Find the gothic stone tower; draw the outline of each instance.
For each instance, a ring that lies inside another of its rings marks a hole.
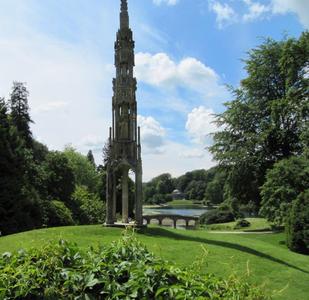
[[[132,36],[132,32],[129,26],[129,17],[128,13],[127,0],[121,0],[120,24],[120,28],[117,33],[117,38],[115,44],[115,58],[116,76],[113,80],[112,119],[112,124],[109,135],[109,157],[107,163],[107,192],[106,199],[107,206],[106,221],[106,225],[113,225],[116,220],[116,200],[117,196],[116,189],[118,179],[116,174],[121,173],[122,201],[122,223],[128,223],[128,199],[128,173],[131,169],[135,174],[135,221],[138,226],[142,226],[142,167],[140,137],[140,129],[137,124],[136,80],[133,75],[134,61],[134,42]]]

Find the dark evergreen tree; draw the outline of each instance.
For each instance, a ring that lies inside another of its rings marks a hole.
[[[10,98],[9,100],[11,113],[10,111],[11,119],[13,124],[17,129],[19,134],[25,142],[25,146],[28,148],[32,148],[32,135],[30,127],[30,124],[32,121],[30,117],[29,110],[28,99],[29,93],[24,83],[18,82],[14,82]]]
[[[36,193],[28,183],[26,174],[27,170],[28,152],[24,147],[24,142],[17,133],[16,127],[10,124],[6,103],[5,104],[4,99],[0,99],[0,158],[0,230],[2,234],[7,234],[33,228],[39,226],[41,221],[39,206],[39,199]]]
[[[87,158],[91,164],[95,167],[96,167],[95,160],[93,155],[92,150],[89,150],[87,154]]]

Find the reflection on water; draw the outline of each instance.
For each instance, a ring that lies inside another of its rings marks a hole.
[[[208,211],[208,209],[204,208],[189,208],[183,207],[181,208],[143,208],[143,213],[144,215],[159,214],[177,215],[188,216],[199,216],[204,213]]]

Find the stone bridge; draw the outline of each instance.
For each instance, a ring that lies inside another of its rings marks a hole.
[[[154,214],[152,215],[143,215],[143,220],[145,220],[148,226],[149,223],[150,225],[151,220],[156,220],[158,221],[160,226],[162,225],[162,221],[165,219],[169,219],[173,221],[173,225],[175,229],[176,227],[178,219],[179,220],[184,220],[186,224],[186,228],[190,227],[189,226],[189,222],[192,221],[196,222],[195,223],[195,226],[197,226],[199,222],[199,217],[191,216],[174,215],[164,214]]]

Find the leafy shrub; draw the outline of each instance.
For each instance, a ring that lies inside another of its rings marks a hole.
[[[105,204],[99,197],[99,196],[93,193],[89,192],[87,187],[83,186],[77,186],[72,196],[74,204],[75,210],[74,208],[75,217],[80,224],[96,224],[103,223],[105,219],[105,215],[106,211],[105,208]]]
[[[162,260],[157,258],[133,237],[126,236],[122,240],[113,243],[109,246],[94,249],[90,248],[87,252],[80,252],[76,245],[62,241],[55,245],[48,245],[39,250],[33,249],[28,252],[21,250],[17,254],[5,253],[0,258],[0,299],[29,299],[33,300],[40,299],[262,299],[268,299],[260,289],[234,277],[224,280],[210,274],[206,275],[199,275],[192,269],[181,269]]]
[[[44,201],[42,205],[43,205],[44,215],[44,222],[46,226],[55,227],[55,226],[59,226],[74,225],[74,223],[70,209],[62,202],[57,200],[53,200],[51,201]]]
[[[232,211],[231,210],[227,210],[215,209],[213,210],[211,210],[205,213],[200,216],[200,224],[210,224],[223,223],[230,222],[235,220],[235,217]]]
[[[261,194],[262,198],[261,205],[260,214],[265,217],[270,221],[275,223],[278,225],[284,225],[289,214],[293,202],[298,196],[301,193],[309,187],[309,159],[305,156],[295,156],[281,160],[274,165],[273,168],[268,171],[266,176],[266,180],[261,189]]]
[[[241,228],[249,227],[251,224],[250,222],[244,219],[240,219],[242,220],[238,220],[234,228],[236,229]]]
[[[305,254],[309,254],[309,189],[299,195],[296,200],[293,201],[291,210],[289,215],[287,219],[286,229],[287,235],[287,246],[293,251]]]

